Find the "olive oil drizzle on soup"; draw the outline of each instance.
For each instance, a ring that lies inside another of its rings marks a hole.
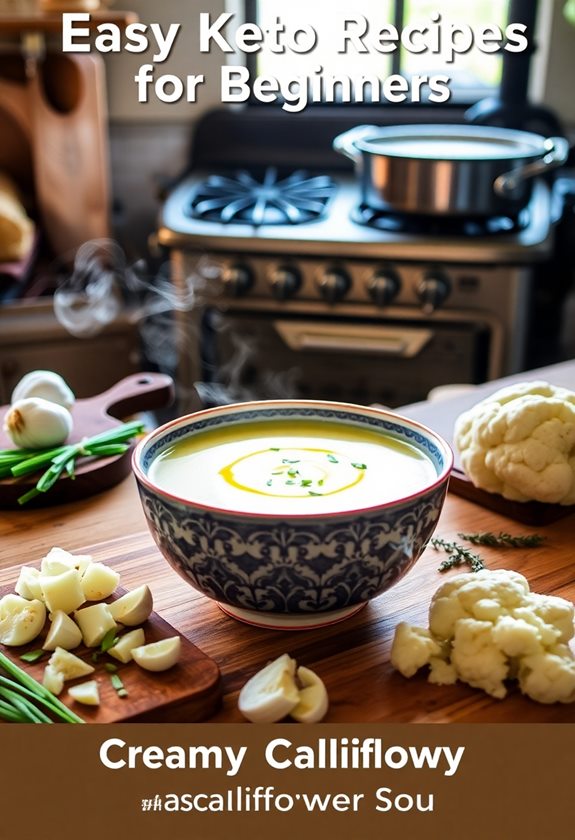
[[[161,454],[150,466],[150,479],[162,489],[176,496],[214,507],[251,513],[288,514],[338,512],[377,505],[410,495],[433,483],[437,473],[429,458],[415,447],[385,434],[327,421],[294,420],[244,423],[199,433],[177,443]]]

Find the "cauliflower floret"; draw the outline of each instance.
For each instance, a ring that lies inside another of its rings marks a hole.
[[[535,629],[543,646],[547,648],[555,645],[560,639],[561,635],[561,631],[552,625],[547,623],[539,616],[534,612],[532,606],[525,606],[517,608],[513,612],[513,617],[523,620],[527,623],[531,624]]]
[[[493,625],[489,622],[479,621],[467,618],[459,621],[456,626],[451,655],[451,660],[461,680],[476,688],[480,688],[492,696],[501,699],[506,696],[507,690],[503,682],[508,676],[509,669],[506,657],[499,649],[493,639]]]
[[[460,454],[463,468],[475,485],[517,501],[535,500],[566,505],[575,504],[575,392],[542,382],[516,384],[502,389],[461,415],[456,422],[454,436],[455,444]]]
[[[451,663],[443,659],[436,657],[432,657],[429,662],[430,666],[428,681],[433,684],[442,685],[448,685],[456,683],[458,676],[455,666]]]
[[[521,659],[518,675],[519,686],[522,692],[534,700],[548,704],[556,702],[567,703],[575,701],[575,661],[571,653],[567,657],[563,646],[559,646],[557,651],[543,651]]]
[[[522,618],[516,618],[509,616],[501,616],[496,622],[493,628],[492,637],[494,642],[507,657],[515,657],[535,654],[543,650],[540,634],[537,627]]]
[[[456,576],[440,587],[432,598],[429,614],[429,622],[432,635],[448,640],[453,638],[457,622],[464,618],[488,618],[480,613],[486,608],[485,601],[494,601],[500,606],[495,617],[522,604],[530,588],[524,576],[510,570],[483,570],[476,573],[469,573]],[[486,606],[493,613],[492,607]]]
[[[401,623],[397,628],[391,655],[392,664],[407,678],[422,667],[429,664],[429,683],[450,684],[459,679],[497,698],[505,698],[507,691],[505,680],[517,679],[522,692],[533,699],[543,703],[575,701],[575,659],[567,643],[574,635],[574,606],[560,597],[531,593],[526,579],[518,573],[508,570],[485,571],[456,575],[440,587],[432,598],[429,615],[430,632]]]
[[[574,621],[575,617],[575,609],[572,603],[560,597],[533,593],[528,599],[528,603],[533,612],[547,624],[552,625],[560,632],[560,642],[567,642],[572,639],[575,633]]]
[[[404,677],[411,677],[421,668],[430,662],[431,657],[441,655],[441,646],[431,636],[428,630],[409,625],[403,621],[397,626],[391,652],[391,663]]]

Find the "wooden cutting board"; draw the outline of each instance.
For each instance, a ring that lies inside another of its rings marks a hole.
[[[122,419],[136,413],[169,406],[173,400],[174,388],[172,379],[165,374],[147,372],[132,375],[122,380],[105,392],[90,398],[77,400],[72,409],[74,427],[68,442],[73,443],[108,430],[120,424]],[[41,494],[26,504],[26,508],[70,502],[93,495],[116,484],[129,474],[131,466],[131,448],[122,455],[107,458],[78,461],[75,480],[61,476],[47,494]],[[0,508],[19,508],[18,498],[34,487],[40,474],[20,479],[0,479]],[[1,406],[0,411],[0,448],[15,448],[2,429],[4,417],[10,406]]]
[[[180,659],[176,666],[162,673],[150,673],[133,663],[123,664],[105,655],[100,656],[97,663],[92,662],[93,650],[82,646],[72,652],[96,668],[93,674],[66,683],[60,698],[88,723],[149,722],[175,721],[196,722],[212,714],[218,706],[221,694],[219,669],[216,663],[154,612],[142,626],[148,643],[179,635],[182,643]],[[50,653],[37,663],[27,664],[19,659],[26,651],[39,649],[46,634],[44,631],[41,636],[28,645],[17,648],[9,648],[0,644],[0,650],[40,682]],[[67,697],[67,687],[92,679],[97,679],[101,702],[98,707],[84,706]],[[119,697],[111,682],[111,675],[106,669],[105,662],[117,665],[117,672],[128,693],[127,697]],[[13,585],[2,585],[0,589],[0,597],[14,590]],[[18,568],[10,571],[15,582],[18,576]],[[126,593],[119,588],[112,600]]]
[[[534,526],[546,525],[557,521],[567,516],[573,512],[573,508],[565,505],[551,504],[546,504],[534,501],[526,502],[519,502],[507,499],[496,493],[490,493],[474,485],[461,468],[455,467],[452,471],[449,484],[449,491],[518,522]]]

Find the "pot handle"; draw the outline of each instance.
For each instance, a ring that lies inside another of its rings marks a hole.
[[[562,165],[567,160],[569,153],[569,142],[564,138],[560,137],[546,138],[544,142],[545,154],[542,158],[499,176],[494,180],[494,190],[500,197],[508,197],[525,180],[536,177]]]
[[[358,151],[355,144],[357,142],[373,132],[378,130],[378,127],[371,125],[359,125],[339,135],[333,140],[332,145],[333,149],[354,161],[357,161],[360,153]]]

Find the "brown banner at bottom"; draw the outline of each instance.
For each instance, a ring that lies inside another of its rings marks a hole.
[[[462,836],[469,840],[525,840],[572,836],[575,832],[572,788],[575,775],[575,725],[381,725],[255,726],[239,725],[170,725],[68,726],[3,725],[0,729],[1,839],[92,840],[131,836],[143,840],[212,840],[270,836],[275,840],[325,837],[352,840],[402,836],[411,840]]]

